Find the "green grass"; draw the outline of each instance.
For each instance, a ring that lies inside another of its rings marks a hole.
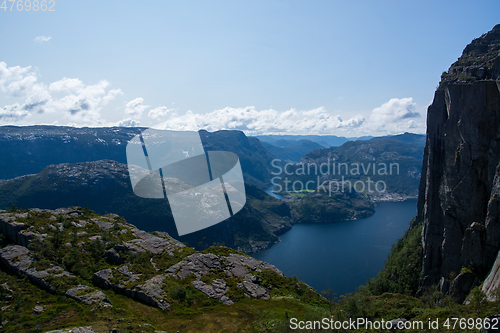
[[[288,192],[288,194],[290,194],[292,196],[299,197],[303,197],[307,195],[305,193],[297,192]]]
[[[313,193],[316,191],[314,190],[310,190],[304,189],[300,191],[293,191],[283,192],[284,195],[288,194],[292,196],[299,197],[303,197],[307,195],[308,194]]]

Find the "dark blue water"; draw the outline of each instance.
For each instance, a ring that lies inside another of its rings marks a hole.
[[[278,193],[274,193],[273,190],[275,186],[273,185],[269,187],[264,190],[266,193],[278,199],[284,199],[285,197]]]
[[[256,258],[273,264],[287,276],[295,275],[319,292],[330,288],[339,295],[355,291],[358,286],[366,284],[367,280],[375,276],[383,268],[392,244],[402,237],[408,228],[412,217],[416,215],[416,198],[401,202],[382,202],[377,205],[376,212],[373,216],[355,221],[350,221],[321,224],[297,224],[288,232],[280,236],[282,241],[268,249],[251,255]]]

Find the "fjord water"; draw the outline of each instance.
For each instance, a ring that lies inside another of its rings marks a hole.
[[[273,264],[287,276],[296,276],[319,292],[330,288],[339,295],[354,292],[358,286],[366,284],[367,280],[375,276],[383,267],[392,246],[404,233],[408,229],[410,221],[416,214],[417,199],[412,199],[400,202],[379,202],[376,207],[376,211],[373,216],[359,220],[318,224],[297,224],[291,230],[280,236],[282,241],[268,249],[251,255],[258,259]]]

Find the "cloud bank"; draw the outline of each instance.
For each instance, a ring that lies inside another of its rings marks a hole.
[[[0,62],[0,91],[8,97],[20,99],[22,103],[17,102],[13,104],[3,106],[0,112],[0,120],[19,121],[34,115],[58,113],[60,117],[70,122],[83,122],[89,124],[101,121],[100,112],[103,106],[123,92],[119,89],[108,89],[109,83],[105,80],[101,80],[97,84],[87,85],[78,79],[64,78],[49,85],[37,82],[37,74],[29,67],[7,67],[6,62]]]
[[[407,131],[421,133],[425,133],[425,124],[412,98],[394,98],[367,113],[344,118],[339,114],[333,115],[322,106],[311,110],[300,110],[292,109],[281,111],[272,109],[258,110],[253,106],[236,108],[228,107],[203,114],[188,111],[181,115],[178,110],[161,106],[152,107],[146,104],[143,98],[137,97],[127,102],[122,102],[122,106],[108,113],[120,121],[107,121],[102,115],[103,108],[123,93],[121,89],[110,89],[108,81],[102,80],[94,84],[87,84],[76,78],[66,78],[47,84],[39,82],[37,72],[30,67],[8,67],[5,62],[0,62],[0,93],[13,101],[0,106],[0,124],[13,124],[18,125],[46,123],[46,116],[56,119],[53,123],[60,125],[95,126],[114,126],[135,127],[140,125],[173,130],[195,130],[204,129],[208,131],[227,130],[240,130],[249,135],[268,134],[323,134],[345,136],[378,135],[395,134]]]
[[[248,134],[282,134],[286,133],[303,134],[320,134],[333,133],[339,129],[352,130],[359,127],[365,122],[365,118],[359,115],[344,121],[341,116],[329,114],[323,107],[311,110],[301,111],[293,109],[281,112],[273,109],[261,110],[257,110],[252,106],[241,108],[235,108],[227,107],[223,109],[204,114],[195,114],[189,111],[183,115],[172,114],[168,120],[157,126],[161,128],[175,130],[189,130],[204,129],[208,131],[225,130],[240,130],[244,131]]]

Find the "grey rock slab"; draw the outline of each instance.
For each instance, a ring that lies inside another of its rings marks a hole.
[[[84,327],[76,327],[59,330],[54,330],[48,331],[45,333],[96,333],[91,326],[88,326]]]
[[[87,305],[105,303],[105,306],[111,306],[109,298],[102,291],[83,285],[78,285],[78,286],[70,289],[66,291],[65,295],[77,301]]]
[[[113,223],[102,221],[100,219],[96,218],[92,218],[91,221],[98,225],[99,228],[108,232],[113,226]]]
[[[237,284],[237,287],[243,289],[245,293],[249,296],[253,298],[264,299],[269,299],[270,297],[267,289],[253,282],[252,283],[253,275],[251,274],[247,274],[243,280],[243,281]]]
[[[220,279],[214,279],[211,284],[207,284],[202,281],[193,281],[192,283],[193,287],[200,291],[206,295],[211,298],[217,299],[224,304],[231,305],[235,303],[224,294],[229,290],[229,288],[224,280]]]

